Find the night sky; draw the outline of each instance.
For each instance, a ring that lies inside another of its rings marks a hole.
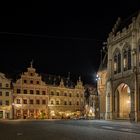
[[[71,73],[71,77],[75,80],[80,74],[84,83],[89,83],[93,84],[95,81],[95,73],[97,72],[100,62],[100,50],[103,46],[102,43],[106,41],[108,34],[111,30],[118,17],[127,18],[134,13],[140,8],[140,2],[136,1],[128,2],[113,1],[112,3],[107,2],[99,1],[95,3],[83,2],[74,2],[70,1],[65,3],[52,1],[51,3],[41,3],[20,4],[20,6],[15,6],[15,8],[8,9],[6,14],[1,15],[0,40],[0,71],[5,73],[14,74],[19,74],[25,71],[28,66],[29,66],[32,59],[34,60],[34,66],[39,73],[43,73],[67,76],[69,71]]]

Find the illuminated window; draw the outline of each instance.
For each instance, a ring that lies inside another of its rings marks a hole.
[[[131,68],[131,52],[130,47],[129,49],[128,47],[124,49],[123,54],[123,67],[124,71],[132,69]]]
[[[114,74],[120,73],[121,71],[121,55],[119,51],[117,50],[114,55]]]

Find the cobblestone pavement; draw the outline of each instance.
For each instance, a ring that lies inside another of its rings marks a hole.
[[[131,123],[122,121],[115,121],[87,120],[64,120],[66,121],[59,120],[31,120],[16,120],[12,121],[0,121],[0,140],[139,140],[140,138],[140,124]]]

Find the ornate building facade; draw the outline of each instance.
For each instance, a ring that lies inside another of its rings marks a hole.
[[[27,71],[22,74],[20,79],[16,80],[16,81],[13,85],[13,99],[14,101],[13,106],[13,110],[14,118],[17,119],[19,118],[24,119],[44,118],[49,119],[60,119],[67,118],[76,117],[80,116],[83,112],[84,108],[84,88],[81,80],[80,77],[75,86],[73,83],[71,83],[69,78],[64,78],[42,74],[42,75],[37,74],[35,67],[34,69],[31,62],[31,65],[28,69],[27,67]]]
[[[12,114],[13,116],[12,111],[12,101],[13,103],[12,98],[12,90],[13,92],[11,85],[11,80],[7,78],[6,78],[5,74],[1,73],[0,74],[0,119],[12,119]]]
[[[48,91],[49,95],[49,99],[48,106],[50,114],[50,118],[56,118],[60,119],[63,118],[67,118],[78,117],[82,115],[84,108],[84,89],[80,78],[77,82],[77,85],[74,87],[70,87],[65,85],[63,79],[61,79],[59,85],[49,85],[47,84]]]
[[[14,86],[14,92],[13,96],[14,100],[14,107],[13,105],[14,113],[14,118],[16,119],[20,118],[24,119],[29,118],[48,118],[48,96],[47,87],[45,83],[45,82],[42,81],[42,77],[38,74],[36,73],[36,69],[34,68],[33,67],[31,62],[31,66],[27,69],[27,72],[24,72],[21,76],[21,78],[16,81],[13,86]]]
[[[106,119],[129,119],[135,121],[140,121],[140,12],[138,12],[130,18],[122,22],[120,18],[119,17],[111,32],[107,40],[108,57],[107,68],[106,70],[107,74],[104,94],[106,97]]]

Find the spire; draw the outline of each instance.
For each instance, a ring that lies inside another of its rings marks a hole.
[[[81,76],[79,76],[79,82],[81,82]]]
[[[33,59],[30,63],[30,67],[33,68]]]
[[[61,77],[60,86],[63,87],[64,87],[64,82],[62,78]]]
[[[70,80],[70,72],[68,72],[68,80]]]

